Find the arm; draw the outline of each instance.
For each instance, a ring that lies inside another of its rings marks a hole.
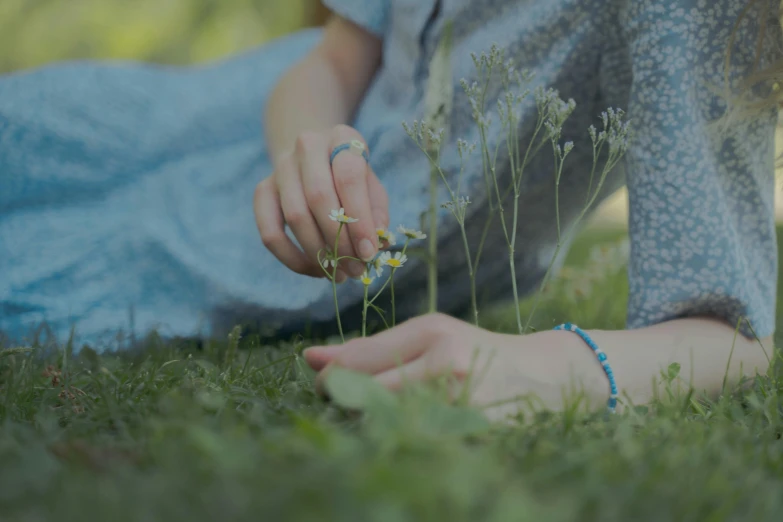
[[[388,205],[386,192],[363,158],[343,153],[330,165],[330,152],[338,145],[356,140],[364,142],[360,133],[347,126],[381,63],[381,39],[344,18],[336,17],[326,27],[319,45],[283,77],[270,96],[266,109],[266,137],[275,172],[256,186],[253,203],[257,226],[264,244],[275,257],[294,272],[315,277],[325,277],[318,255],[337,244],[337,255],[370,260],[377,251],[376,227],[388,227]],[[341,283],[347,275],[359,276],[363,269],[363,263],[343,261],[331,276]],[[357,218],[338,239],[338,224],[329,218],[330,211],[343,207],[347,215]],[[300,245],[294,244],[285,231],[287,225]]]
[[[306,360],[319,374],[316,383],[321,390],[330,365],[335,365],[371,375],[389,389],[398,390],[406,384],[424,381],[443,375],[454,376],[458,395],[463,382],[471,383],[471,403],[485,409],[489,417],[498,418],[526,409],[526,398],[532,398],[535,406],[559,412],[574,399],[574,392],[584,395],[590,409],[603,409],[609,396],[609,383],[596,357],[588,346],[575,334],[563,331],[544,331],[524,336],[492,333],[453,318],[438,314],[416,318],[373,337],[356,339],[342,345],[312,347],[304,352]],[[661,390],[661,374],[673,362],[681,364],[680,389],[693,388],[696,393],[718,394],[726,374],[727,387],[736,384],[741,376],[749,377],[766,372],[769,364],[765,351],[771,356],[772,337],[761,339],[761,344],[735,333],[727,324],[710,319],[691,318],[674,320],[635,330],[587,332],[607,355],[614,372],[622,402],[628,396],[633,404],[649,404]]]
[[[627,395],[635,405],[649,403],[661,390],[661,375],[673,362],[682,365],[679,377],[683,390],[692,387],[697,393],[704,392],[713,397],[721,392],[725,375],[727,387],[735,386],[742,376],[749,377],[766,373],[773,353],[772,336],[757,341],[737,334],[727,323],[707,318],[689,318],[674,320],[635,330],[608,331],[592,330],[586,332],[606,354],[613,370],[622,399]],[[548,405],[556,408],[563,403],[563,390],[580,381],[591,404],[600,405],[608,399],[608,382],[595,356],[583,340],[573,333],[560,331],[545,331],[522,337],[523,349],[532,351],[532,365],[529,371],[547,376],[552,385],[548,392]]]
[[[270,153],[274,163],[293,148],[297,138],[305,131],[325,131],[340,124],[346,124],[350,121],[378,68],[381,60],[381,40],[355,24],[341,17],[334,17],[325,27],[322,41],[306,58],[294,66],[283,77],[268,100],[265,117],[265,129]]]

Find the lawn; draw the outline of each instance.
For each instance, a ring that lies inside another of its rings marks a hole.
[[[761,378],[713,402],[679,387],[676,372],[661,374],[671,390],[648,408],[639,407],[612,418],[570,412],[501,425],[488,425],[478,412],[441,401],[435,392],[416,389],[392,399],[360,379],[344,378],[332,402],[325,402],[312,391],[311,374],[298,354],[312,340],[292,339],[265,346],[251,336],[204,345],[148,339],[143,353],[103,356],[86,349],[75,355],[69,347],[35,347],[32,353],[18,350],[0,352],[0,521],[222,521],[245,520],[294,521],[558,521],[780,521],[783,516],[783,387],[778,379]],[[616,242],[623,231],[592,231],[583,234],[570,253],[566,281],[551,286],[538,312],[537,327],[543,328],[567,319],[589,327],[612,328],[623,326],[626,289],[622,268],[616,269],[611,249],[589,263],[591,248]],[[500,330],[511,328],[508,306],[486,311],[487,325]],[[365,415],[340,406],[355,404],[357,389]]]

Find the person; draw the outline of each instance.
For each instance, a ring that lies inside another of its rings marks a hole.
[[[781,41],[776,0],[701,0],[548,0],[483,2],[471,0],[325,0],[336,15],[323,30],[304,30],[232,59],[191,68],[95,63],[64,64],[13,74],[0,80],[0,264],[0,327],[11,339],[28,335],[32,325],[45,321],[55,335],[108,343],[103,332],[160,330],[164,335],[221,335],[235,324],[262,324],[290,330],[335,320],[332,288],[318,263],[317,252],[335,241],[338,223],[328,217],[339,207],[355,219],[340,239],[338,253],[367,260],[378,254],[376,228],[417,225],[429,202],[429,162],[399,125],[424,116],[429,64],[448,23],[452,29],[451,75],[458,93],[460,79],[476,75],[470,55],[497,43],[518,66],[535,72],[535,82],[578,102],[562,136],[576,145],[558,186],[563,229],[576,218],[587,189],[591,149],[586,130],[607,107],[625,108],[636,132],[622,163],[607,179],[601,199],[626,183],[629,193],[630,293],[626,331],[586,331],[611,364],[617,389],[610,388],[601,364],[576,334],[550,330],[523,336],[492,333],[445,315],[416,317],[378,335],[306,350],[305,359],[319,373],[318,386],[335,365],[366,373],[392,389],[445,373],[463,379],[474,363],[486,367],[471,396],[476,405],[486,405],[534,392],[548,408],[561,408],[568,383],[579,382],[592,404],[619,392],[640,403],[651,399],[651,382],[671,361],[682,364],[681,375],[696,389],[717,390],[728,367],[729,378],[765,371],[769,361],[755,339],[769,349],[774,331],[777,254],[773,206],[775,105],[759,105],[752,118],[718,132],[713,123],[726,114],[728,103],[719,88],[762,72],[776,60]],[[551,156],[541,153],[529,165],[521,196],[516,264],[520,294],[533,292],[546,270],[556,239]],[[459,230],[446,215],[439,217],[439,310],[455,316],[465,308],[469,293]],[[483,294],[496,299],[509,297],[504,237],[493,228],[485,241],[486,258],[476,276]],[[413,258],[396,280],[398,315],[404,319],[417,315],[426,296],[426,270]],[[458,171],[454,139],[478,140],[467,99],[454,95],[442,160],[446,173]],[[469,240],[475,245],[487,210],[479,154],[473,154],[465,164]],[[338,302],[347,315],[362,299],[361,262],[340,264]],[[750,85],[751,104],[774,94],[768,75]],[[332,150],[355,141],[361,144],[332,157]],[[534,107],[526,106],[522,122],[534,120]],[[487,142],[496,144],[501,132],[494,127]],[[530,140],[529,126],[522,125],[520,140]]]

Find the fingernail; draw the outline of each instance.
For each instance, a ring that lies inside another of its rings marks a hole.
[[[376,252],[375,247],[370,240],[366,239],[362,239],[359,244],[359,254],[362,259],[368,262],[372,260]]]

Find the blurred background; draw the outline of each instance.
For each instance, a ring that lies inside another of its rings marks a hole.
[[[0,0],[0,73],[37,66],[59,60],[93,58],[133,59],[169,64],[187,64],[213,60],[260,44],[298,28],[322,24],[328,14],[318,0]]]
[[[300,28],[323,25],[329,14],[318,0],[0,0],[0,74],[69,59],[125,59],[182,65],[214,60],[256,46]],[[622,191],[602,206],[592,223],[611,226],[624,226],[627,218],[626,192]],[[783,222],[783,198],[778,198],[778,219]],[[783,151],[783,134],[778,132],[779,151]]]

